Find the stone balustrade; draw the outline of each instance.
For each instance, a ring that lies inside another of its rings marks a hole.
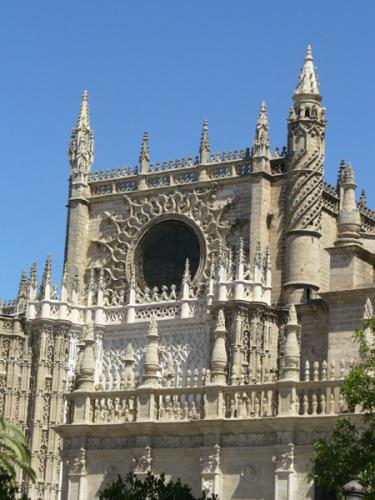
[[[350,411],[344,398],[340,391],[342,380],[309,381],[286,381],[280,380],[274,383],[245,385],[213,385],[209,384],[195,387],[180,387],[176,388],[156,386],[152,387],[140,386],[136,389],[109,391],[82,392],[78,390],[66,395],[66,424],[81,423],[97,424],[104,423],[119,424],[129,422],[142,422],[146,421],[163,422],[215,419],[249,419],[283,417],[336,416]]]

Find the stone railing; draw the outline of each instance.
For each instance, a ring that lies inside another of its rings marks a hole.
[[[20,304],[20,303],[17,299],[9,300],[4,300],[0,299],[0,314],[9,315],[14,315],[24,311],[24,305]]]
[[[280,380],[276,382],[264,384],[227,386],[209,385],[194,387],[180,387],[140,386],[136,389],[125,390],[84,392],[77,390],[65,396],[67,404],[66,423],[104,423],[118,424],[128,422],[153,421],[160,422],[185,420],[226,419],[248,419],[284,417],[332,416],[350,412],[340,389],[343,380],[309,381],[310,382]]]
[[[172,161],[153,164],[149,165],[147,171],[141,173],[139,167],[126,167],[90,173],[89,182],[91,190],[91,196],[98,197],[141,190],[168,187],[227,178],[242,177],[252,172],[252,158],[249,149],[240,150],[211,154],[207,164],[199,164],[198,158],[189,157]],[[281,157],[277,151],[271,161],[271,175],[285,174],[286,170],[286,151],[284,147]]]
[[[27,309],[27,319],[33,319],[37,318],[44,319],[55,319],[71,321],[74,324],[82,325],[87,321],[94,321],[98,324],[103,325],[144,322],[154,317],[160,320],[169,319],[203,317],[207,310],[206,299],[190,298],[185,300],[169,300],[153,302],[122,305],[114,306],[87,306],[52,300],[32,301],[28,302]],[[183,309],[183,303],[187,306]]]

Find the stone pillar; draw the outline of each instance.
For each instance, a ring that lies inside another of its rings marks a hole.
[[[159,362],[158,341],[159,337],[158,333],[157,322],[155,318],[151,318],[149,326],[149,330],[147,338],[148,342],[146,349],[144,360],[144,372],[142,384],[143,387],[148,386],[155,387],[159,387],[160,366]]]
[[[200,461],[201,465],[201,490],[208,496],[215,494],[221,498],[222,492],[222,473],[220,467],[220,454],[221,450],[219,445],[217,443],[215,446],[208,448],[202,448]]]
[[[294,304],[289,305],[289,312],[288,321],[286,327],[286,335],[281,376],[280,380],[289,380],[298,381],[300,377],[300,348],[298,340],[298,336],[299,326],[296,312]]]
[[[225,325],[225,317],[224,312],[221,308],[218,313],[217,319],[216,326],[213,332],[214,338],[214,343],[211,358],[211,382],[215,384],[226,385],[227,354],[226,349],[225,341],[227,333]]]
[[[68,468],[68,487],[67,500],[87,500],[87,461],[86,452],[85,448],[81,448],[76,452],[74,456],[70,457],[67,464]]]
[[[337,221],[338,235],[334,246],[354,245],[352,244],[362,245],[362,242],[359,240],[361,228],[361,217],[355,201],[355,190],[356,188],[354,172],[350,163],[342,170],[342,175],[339,182],[342,195],[341,206],[339,215]]]
[[[288,446],[288,451],[279,455],[273,456],[272,460],[275,465],[275,493],[274,500],[298,500],[294,493],[295,483],[294,456],[294,445],[290,442]]]

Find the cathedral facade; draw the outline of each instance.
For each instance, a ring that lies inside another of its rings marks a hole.
[[[147,132],[143,138],[138,166],[108,171],[93,171],[94,139],[90,124],[87,92],[83,95],[78,120],[69,144],[70,178],[64,271],[59,288],[51,283],[51,257],[47,259],[40,284],[36,267],[22,276],[17,299],[0,304],[0,413],[23,429],[29,438],[37,479],[34,485],[20,478],[20,483],[32,500],[85,500],[98,497],[99,491],[118,476],[133,472],[141,478],[149,471],[188,483],[197,496],[203,491],[218,494],[220,500],[295,500],[321,498],[307,478],[314,438],[328,437],[338,415],[351,412],[339,390],[344,376],[362,355],[353,340],[353,330],[374,313],[375,213],[368,208],[364,192],[356,201],[355,173],[350,163],[341,162],[336,187],[323,181],[326,118],[311,51],[308,47],[288,116],[287,147],[271,152],[266,105],[261,104],[252,147],[214,154],[210,149],[207,121],[203,125],[198,156],[151,164]]]

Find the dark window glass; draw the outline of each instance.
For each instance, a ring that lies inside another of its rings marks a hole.
[[[187,257],[190,263],[191,277],[193,278],[197,271],[199,265],[200,255],[200,244],[197,236],[192,228],[180,221],[172,220],[153,225],[146,233],[139,244],[138,264],[146,286],[150,288],[157,287],[160,289],[162,285],[168,285],[175,284],[178,290],[180,288]]]

